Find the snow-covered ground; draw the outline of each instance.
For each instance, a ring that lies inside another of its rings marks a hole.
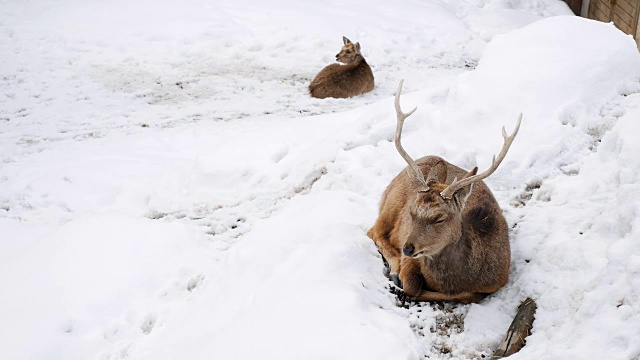
[[[336,2],[266,0],[204,1],[0,1],[0,318],[0,359],[354,359],[489,358],[524,298],[533,297],[539,305],[532,335],[515,359],[640,359],[640,57],[633,40],[610,25],[574,17],[563,2],[552,0],[360,0]],[[413,157],[435,153],[464,168],[486,168],[502,143],[500,126],[512,130],[519,112],[525,113],[522,128],[501,168],[487,180],[511,225],[512,266],[509,284],[477,305],[398,305],[383,272],[382,260],[366,232],[376,219],[378,201],[386,185],[405,165],[391,142],[396,123],[391,99],[400,79],[405,78],[403,108],[419,107],[405,125],[404,146]],[[360,43],[376,79],[376,89],[355,99],[310,99],[305,87],[340,49],[342,34]]]

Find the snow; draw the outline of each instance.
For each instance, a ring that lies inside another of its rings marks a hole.
[[[523,300],[530,296],[539,304],[532,334],[516,359],[640,358],[640,157],[640,58],[634,41],[611,25],[574,17],[563,2],[552,0],[407,1],[397,5],[378,0],[328,3],[238,0],[231,2],[118,0],[109,2],[3,1],[0,22],[0,305],[1,359],[254,359],[397,359],[490,357]],[[376,219],[378,201],[387,184],[405,166],[392,144],[395,122],[392,98],[400,78],[405,79],[402,107],[419,109],[407,120],[402,140],[413,157],[435,153],[460,166],[486,168],[501,145],[500,127],[511,133],[519,112],[525,113],[521,130],[501,168],[487,180],[511,226],[512,265],[509,284],[477,305],[398,304],[383,273],[382,260],[366,232]],[[377,81],[373,92],[351,99],[312,99],[305,90],[312,77],[339,51],[342,34],[360,43]]]

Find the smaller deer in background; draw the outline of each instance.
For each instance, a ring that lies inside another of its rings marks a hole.
[[[336,60],[346,65],[335,64],[331,64],[322,69],[311,83],[309,89],[311,96],[317,98],[325,98],[329,97],[338,98],[348,98],[371,91],[374,87],[374,77],[371,69],[360,52],[360,43],[353,44],[349,39],[343,36],[344,45],[342,49],[336,56]]]
[[[520,127],[522,114],[519,118],[514,133],[508,136],[503,128],[504,144],[496,159],[495,155],[489,169],[479,175],[477,167],[468,172],[436,156],[426,156],[415,161],[406,153],[401,144],[401,136],[404,120],[416,110],[405,113],[401,111],[399,100],[403,82],[401,80],[395,98],[397,125],[395,139],[396,148],[408,166],[393,179],[384,192],[380,205],[380,214],[373,227],[368,231],[368,235],[374,242],[388,264],[390,276],[396,285],[403,288],[405,294],[419,301],[448,301],[464,303],[476,302],[505,285],[508,279],[510,264],[510,249],[507,223],[496,200],[489,189],[481,180],[491,175],[503,160]]]

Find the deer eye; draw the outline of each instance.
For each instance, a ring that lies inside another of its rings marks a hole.
[[[446,218],[442,216],[440,217],[439,217],[432,223],[437,224],[443,223],[446,219]]]

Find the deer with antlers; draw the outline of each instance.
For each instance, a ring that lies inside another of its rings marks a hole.
[[[344,45],[341,50],[336,56],[336,60],[344,64],[330,64],[321,70],[309,86],[309,91],[312,97],[319,98],[347,98],[362,94],[373,90],[374,86],[374,77],[371,69],[360,52],[360,43],[353,43],[347,38],[343,36],[343,41]]]
[[[387,187],[382,197],[379,216],[373,227],[368,231],[368,235],[375,243],[388,265],[390,276],[396,285],[402,288],[405,294],[416,301],[446,301],[464,303],[476,302],[505,285],[508,280],[510,264],[510,249],[507,223],[496,200],[489,189],[482,181],[493,173],[504,158],[520,127],[522,114],[519,118],[514,133],[508,136],[503,128],[504,145],[497,157],[493,157],[492,165],[480,175],[477,167],[468,172],[436,156],[427,156],[414,161],[401,146],[401,136],[404,120],[417,109],[403,114],[399,102],[403,81],[400,82],[395,98],[397,121],[395,144],[397,150],[409,166],[396,176]]]

